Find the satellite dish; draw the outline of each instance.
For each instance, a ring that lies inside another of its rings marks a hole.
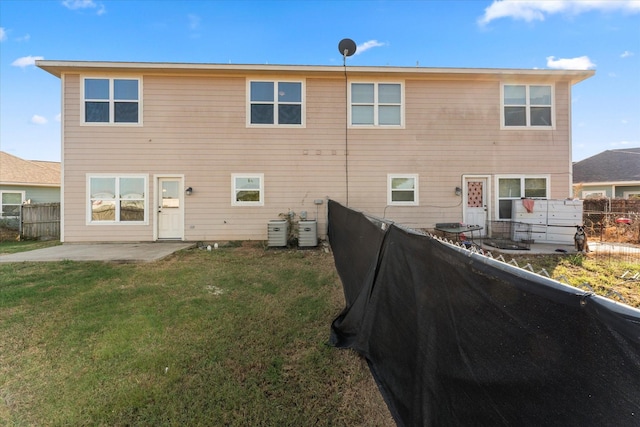
[[[356,45],[354,41],[350,39],[347,38],[340,40],[338,48],[341,55],[346,59],[347,56],[352,56],[356,51]]]

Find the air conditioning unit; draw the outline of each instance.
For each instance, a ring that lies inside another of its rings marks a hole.
[[[287,246],[288,228],[288,222],[285,220],[271,220],[268,224],[268,247],[282,247]]]
[[[316,247],[318,243],[317,232],[317,220],[307,220],[305,221],[299,221],[298,236],[298,247]]]

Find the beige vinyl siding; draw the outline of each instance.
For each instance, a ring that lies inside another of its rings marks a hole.
[[[399,223],[418,228],[431,227],[437,222],[462,221],[461,197],[455,196],[454,189],[462,183],[462,174],[485,174],[489,175],[512,174],[550,174],[551,198],[568,198],[569,178],[567,163],[570,146],[567,119],[557,120],[556,130],[500,130],[500,116],[499,81],[462,82],[458,81],[415,81],[407,80],[405,84],[406,104],[406,129],[349,130],[350,168],[350,204],[374,215],[385,216]],[[387,173],[419,174],[420,206],[410,207],[386,206],[386,192],[373,193],[372,188],[386,188]],[[567,114],[568,84],[558,84],[555,90],[557,119]]]
[[[332,108],[332,97],[344,98],[341,87],[333,94],[327,90],[328,83],[320,81],[317,90],[312,83],[307,88],[307,101],[307,121],[313,121],[312,117],[324,117],[305,129],[249,128],[245,126],[245,78],[190,77],[177,79],[173,77],[144,76],[144,127],[110,127],[80,126],[79,112],[67,110],[66,125],[65,167],[70,172],[64,177],[68,192],[65,206],[66,224],[65,237],[67,241],[110,240],[135,241],[152,239],[154,210],[153,178],[158,174],[185,174],[185,185],[194,187],[194,194],[185,198],[185,240],[264,238],[268,221],[291,209],[297,212],[307,210],[309,218],[315,218],[317,210],[321,218],[321,231],[325,228],[326,196],[341,199],[343,189],[327,192],[327,188],[344,187],[344,124],[338,124],[343,113]],[[149,175],[149,225],[86,225],[86,176],[90,173],[144,173]],[[231,206],[231,173],[264,173],[265,203],[263,207]],[[67,105],[79,105],[79,79],[67,78]],[[308,130],[315,127],[323,136],[322,140]],[[322,198],[323,204],[318,209],[313,202]],[[332,135],[338,135],[340,139],[332,143]]]
[[[471,174],[492,176],[491,188],[495,191],[494,176],[502,174],[549,174],[552,199],[569,197],[570,137],[570,82],[555,82],[555,130],[500,130],[500,79],[491,75],[471,80],[419,77],[413,75],[353,75],[359,81],[403,81],[405,128],[346,128],[345,78],[340,75],[276,74],[231,73],[188,75],[158,71],[147,75],[126,74],[122,76],[142,78],[142,126],[94,126],[81,124],[80,74],[64,74],[64,233],[66,241],[152,241],[156,225],[154,179],[164,174],[184,176],[184,187],[193,186],[194,194],[185,197],[184,240],[195,241],[266,239],[268,221],[289,210],[308,212],[308,219],[319,219],[319,235],[326,235],[326,198],[347,203],[346,172],[349,176],[348,202],[350,207],[412,227],[429,228],[437,222],[462,221],[462,198],[454,194],[455,187],[462,185],[462,176]],[[148,223],[143,225],[86,224],[86,175],[99,173],[122,174],[146,174],[148,181]],[[306,114],[303,127],[247,127],[247,78],[304,81]],[[264,174],[264,206],[231,206],[231,177],[233,173]],[[387,206],[387,174],[417,174],[419,178],[419,206]],[[313,203],[318,198],[324,201],[319,207]],[[537,81],[524,79],[525,85]]]

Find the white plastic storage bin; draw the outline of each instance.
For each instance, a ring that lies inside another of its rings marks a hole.
[[[268,224],[268,247],[282,247],[287,246],[288,228],[288,222],[285,220],[271,220]]]
[[[512,221],[521,222],[532,224],[532,240],[539,243],[544,242],[551,243],[572,244],[576,225],[581,225],[583,221],[583,200],[535,199],[533,201],[530,213],[523,205],[523,201],[519,199],[512,201]]]
[[[305,221],[299,221],[299,228],[298,247],[313,247],[317,246],[318,242],[317,233],[317,220],[307,220]]]

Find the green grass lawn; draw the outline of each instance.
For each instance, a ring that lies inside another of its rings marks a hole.
[[[42,241],[35,240],[27,241],[18,241],[14,239],[6,240],[0,241],[0,254],[8,254],[21,252],[28,251],[50,247],[60,245],[60,241],[56,240]]]
[[[347,426],[381,426],[394,425],[364,361],[351,351],[337,350],[327,345],[330,323],[344,306],[342,289],[331,255],[320,250],[267,250],[258,244],[247,244],[207,252],[196,249],[181,251],[165,260],[148,264],[124,264],[73,262],[0,264],[0,425],[19,426],[46,425],[66,425]],[[640,281],[620,279],[625,270],[638,271],[635,265],[574,255],[525,256],[517,257],[521,267],[527,263],[575,286],[588,281],[596,293],[613,297],[612,290],[629,304],[640,308]],[[51,246],[59,242],[22,242],[0,241],[0,254]]]
[[[344,306],[342,289],[334,268],[332,256],[320,250],[297,251],[267,250],[260,246],[246,245],[209,252],[196,249],[180,252],[165,260],[149,264],[121,264],[69,262],[0,264],[0,424],[20,426],[43,425],[112,425],[303,426],[382,426],[394,425],[364,361],[352,352],[328,347],[329,324]]]
[[[611,299],[640,309],[640,279],[635,275],[640,272],[640,264],[629,262],[626,258],[606,257],[597,257],[591,254],[541,255],[531,255],[523,254],[513,257],[522,268],[530,263],[534,272],[538,272],[543,269],[554,279],[570,285]]]

